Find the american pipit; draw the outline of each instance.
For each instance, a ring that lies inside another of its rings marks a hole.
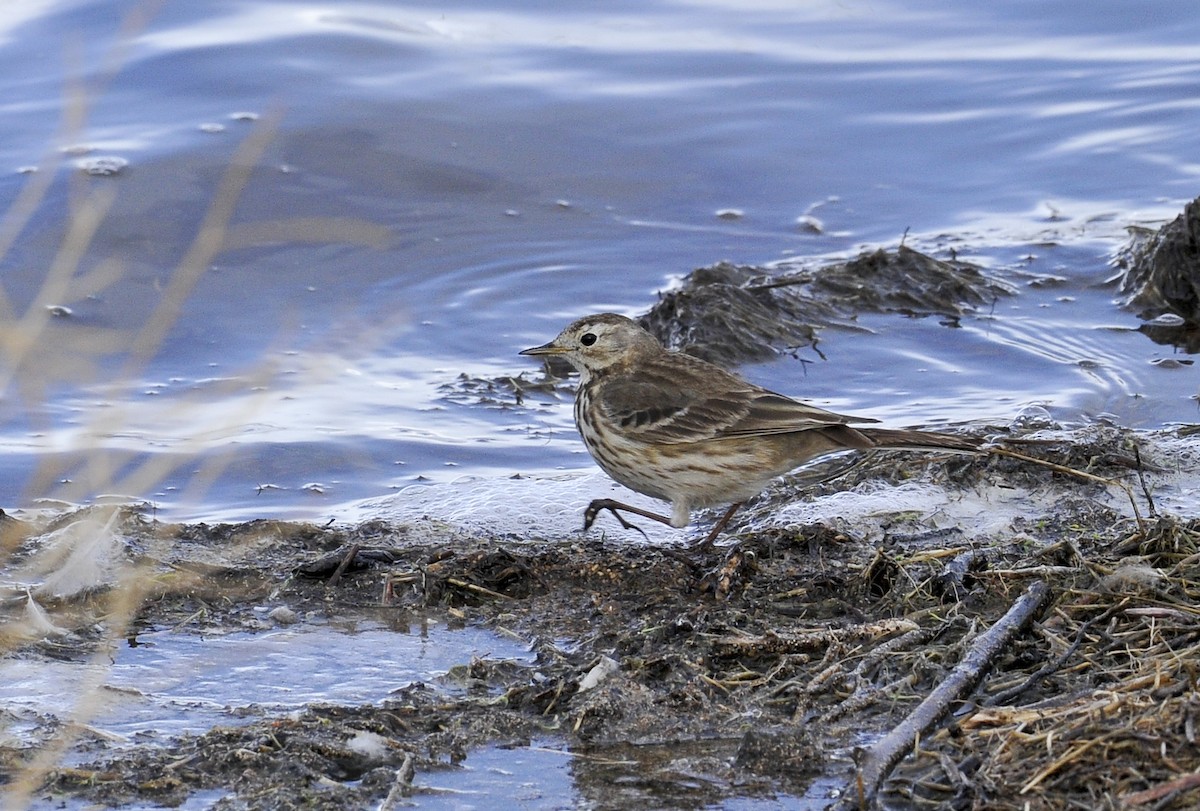
[[[552,342],[522,351],[523,355],[562,357],[578,370],[581,376],[574,407],[575,423],[592,457],[609,476],[629,489],[671,503],[670,518],[606,498],[592,501],[585,512],[584,530],[590,527],[601,510],[610,510],[624,528],[636,528],[617,511],[632,513],[679,528],[688,525],[692,509],[731,504],[699,546],[709,547],[743,502],[760,493],[771,480],[819,456],[841,451],[889,448],[974,452],[980,443],[966,437],[924,431],[850,427],[849,423],[869,423],[877,420],[840,415],[759,387],[720,367],[685,354],[666,350],[651,334],[627,317],[607,313],[584,317],[567,326]]]

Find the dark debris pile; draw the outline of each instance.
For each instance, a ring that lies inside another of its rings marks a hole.
[[[1013,288],[969,263],[956,260],[940,260],[901,245],[896,251],[876,250],[846,261],[811,270],[781,271],[723,263],[691,272],[678,288],[664,294],[640,322],[667,346],[723,365],[739,363],[815,345],[822,327],[856,328],[855,317],[862,312],[889,312],[912,316],[939,316],[950,326],[967,312],[991,307],[999,297],[1013,294]]]
[[[1181,214],[1155,231],[1140,227],[1130,228],[1130,241],[1115,257],[1114,263],[1120,272],[1116,279],[1123,305],[1137,313],[1146,322],[1139,329],[1156,342],[1179,346],[1192,353],[1200,351],[1200,197],[1186,204]]]
[[[893,313],[916,317],[937,316],[948,326],[955,326],[965,313],[991,308],[999,298],[1013,294],[1015,288],[973,264],[955,259],[940,260],[902,245],[896,251],[878,250],[820,268],[790,270],[723,263],[694,270],[676,288],[661,294],[657,304],[637,320],[666,346],[723,365],[734,365],[810,348],[818,352],[820,332],[823,328],[862,329],[856,321],[860,312]],[[526,393],[549,394],[571,372],[567,362],[553,358],[545,365],[551,374],[536,379],[521,375],[486,379],[463,375],[440,387],[446,401],[504,408],[521,404]]]

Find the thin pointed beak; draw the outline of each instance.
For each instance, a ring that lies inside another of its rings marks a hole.
[[[535,356],[552,356],[565,354],[567,350],[560,346],[551,342],[542,345],[526,349],[519,352],[520,355]]]

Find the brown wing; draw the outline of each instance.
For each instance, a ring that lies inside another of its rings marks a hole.
[[[745,416],[721,432],[722,437],[749,436],[785,433],[844,424],[878,422],[873,419],[838,414],[758,387],[754,387]]]
[[[598,403],[608,417],[633,439],[654,444],[679,444],[719,438],[789,433],[854,422],[872,422],[876,420],[845,416],[802,403],[751,384],[716,366],[681,356],[672,356],[670,363],[650,363],[639,367],[634,373],[614,375],[598,386]]]

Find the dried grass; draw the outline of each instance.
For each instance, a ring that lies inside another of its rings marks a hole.
[[[1200,580],[1200,523],[1161,519],[1145,532],[1135,532],[1110,548],[1087,550],[1091,568],[1112,573],[1062,591],[1052,612],[1038,625],[1033,648],[1024,652],[1024,666],[1007,665],[971,706],[962,708],[951,725],[921,743],[915,757],[893,780],[890,799],[927,807],[1062,809],[1067,808],[1192,808],[1200,806],[1200,755],[1196,727],[1200,704],[1200,610],[1196,602]],[[1121,549],[1140,550],[1138,558],[1121,558]]]

